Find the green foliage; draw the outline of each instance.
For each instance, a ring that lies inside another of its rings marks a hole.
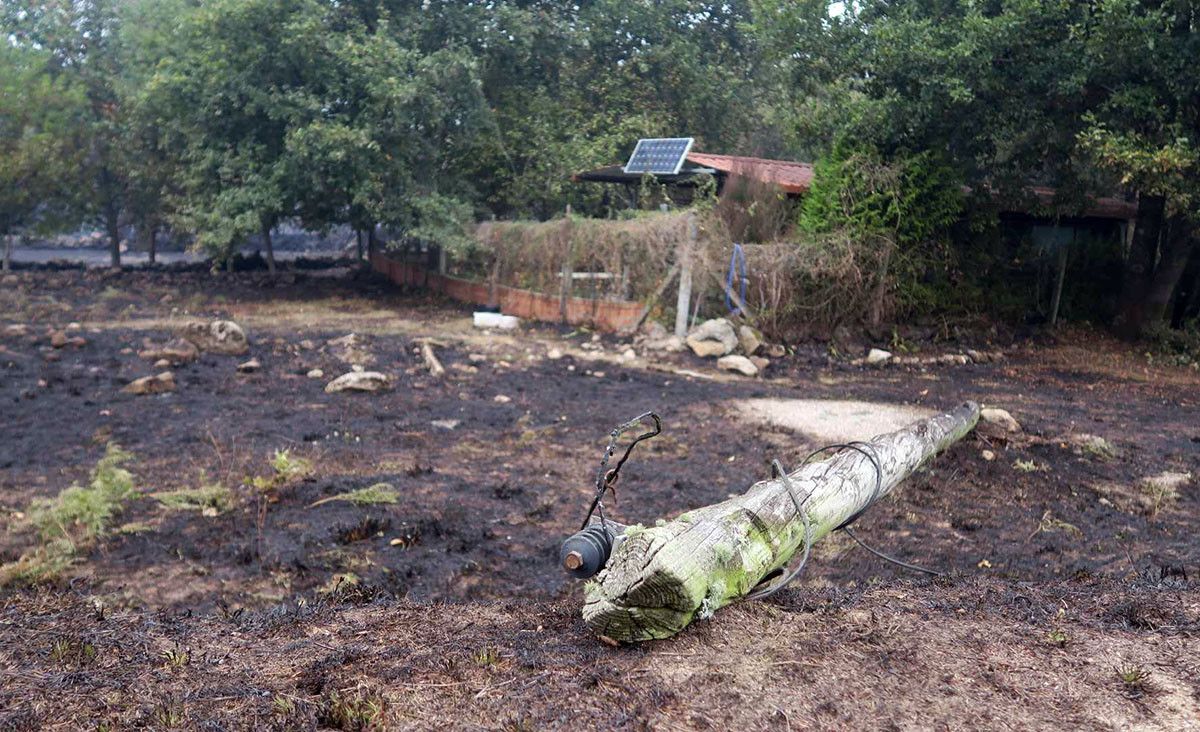
[[[50,73],[51,54],[39,49],[26,48],[0,43],[0,236],[50,228],[64,219],[67,207],[64,202],[71,188],[67,179],[80,164],[81,152],[74,139],[84,107],[82,89],[69,78]]]
[[[863,288],[873,292],[867,306],[869,320],[878,324],[888,309],[909,313],[931,310],[931,291],[915,286],[931,271],[945,271],[949,263],[948,232],[961,213],[963,200],[960,181],[946,162],[932,153],[898,154],[893,161],[885,161],[877,151],[863,146],[853,149],[843,142],[814,166],[814,183],[802,204],[799,219],[799,230],[809,236],[806,245],[828,250],[837,247],[861,250],[847,253],[863,264],[859,275]],[[899,301],[893,309],[887,306],[893,297]]]
[[[214,516],[228,511],[234,507],[234,497],[228,488],[218,483],[212,483],[193,489],[182,489],[173,491],[153,493],[149,495],[167,508],[175,510],[189,510],[200,511],[205,515]]]
[[[349,502],[360,506],[398,503],[400,494],[390,483],[378,483],[370,486],[326,497],[310,504],[310,508],[327,503],[337,501]]]
[[[40,543],[22,555],[18,560],[0,566],[0,586],[11,584],[28,584],[51,580],[70,566],[79,550],[89,547],[109,530],[113,520],[123,509],[126,502],[137,495],[133,485],[133,476],[123,465],[133,458],[114,443],[110,443],[94,470],[87,486],[73,485],[54,498],[34,501],[28,509],[29,523],[37,532]]]
[[[120,466],[132,460],[132,456],[114,443],[109,443],[104,457],[98,463],[87,486],[75,485],[63,491],[56,498],[36,500],[30,507],[30,520],[45,543],[65,539],[73,542],[88,543],[106,532],[112,520],[123,508],[125,502],[136,495],[132,473]]]

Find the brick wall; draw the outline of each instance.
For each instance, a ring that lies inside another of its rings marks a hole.
[[[394,283],[411,287],[419,287],[444,294],[452,299],[484,307],[490,304],[491,290],[490,285],[442,275],[428,270],[420,264],[400,262],[377,251],[370,254],[372,269],[386,276]],[[639,302],[618,302],[585,298],[572,297],[567,299],[566,322],[572,325],[588,325],[603,331],[613,332],[633,330],[644,308]],[[521,289],[502,286],[496,288],[501,312],[516,317],[547,322],[562,322],[562,305],[559,297]]]

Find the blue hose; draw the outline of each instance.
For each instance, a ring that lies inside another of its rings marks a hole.
[[[739,281],[739,297],[742,303],[746,303],[747,287],[747,269],[745,253],[741,245],[734,242],[726,280],[725,301],[727,308],[732,315],[742,314],[742,310],[734,304],[730,294],[733,290],[735,278]]]

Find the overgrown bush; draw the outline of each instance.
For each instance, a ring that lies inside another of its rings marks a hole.
[[[929,305],[927,293],[915,285],[927,278],[928,270],[946,267],[951,256],[947,234],[963,209],[962,188],[951,168],[932,153],[902,154],[886,160],[874,149],[840,144],[815,166],[813,185],[803,203],[799,220],[799,232],[815,238],[811,246],[843,259],[852,258],[854,266],[848,269],[859,288],[870,292],[864,317],[874,326],[898,312],[913,312]],[[860,301],[847,302],[846,317],[859,312]]]
[[[544,222],[486,222],[477,231],[478,246],[466,256],[456,256],[451,263],[451,272],[459,276],[552,294],[560,292],[562,271],[567,264],[573,272],[609,273],[612,278],[576,282],[573,287],[574,294],[621,300],[648,298],[675,262],[680,245],[689,239],[689,218],[696,214],[698,240],[693,259],[693,270],[699,277],[708,271],[710,258],[707,254],[710,242],[728,240],[716,218],[702,212],[639,213],[625,219],[595,219],[572,216]]]

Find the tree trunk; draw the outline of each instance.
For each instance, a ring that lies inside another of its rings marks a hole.
[[[859,452],[847,449],[825,460],[802,466],[789,475],[795,497],[781,478],[758,482],[745,494],[714,505],[690,511],[665,524],[651,528],[629,527],[604,568],[586,587],[583,617],[590,628],[603,637],[619,641],[638,641],[673,636],[696,618],[709,618],[716,610],[753,591],[765,579],[775,579],[805,542],[804,522],[796,507],[797,497],[808,518],[812,543],[842,526],[929,460],[967,434],[979,420],[979,405],[967,402],[948,413],[920,421],[904,429],[877,437],[864,447],[877,457],[881,469],[878,497],[876,493],[877,472],[871,459]]]
[[[1145,315],[1143,327],[1151,326],[1162,321],[1165,317],[1170,300],[1185,269],[1194,245],[1193,230],[1180,215],[1171,218],[1166,229],[1162,254],[1147,288],[1144,307]]]
[[[895,244],[888,242],[876,276],[876,281],[870,299],[868,317],[868,323],[873,328],[878,328],[883,319],[884,301],[887,294],[888,274]]]
[[[118,211],[114,205],[110,204],[106,206],[105,215],[105,227],[109,239],[111,267],[114,269],[121,269],[120,234]]]
[[[1114,324],[1117,334],[1123,338],[1134,339],[1139,338],[1146,323],[1146,296],[1153,273],[1158,244],[1162,229],[1165,204],[1165,197],[1144,195],[1139,197],[1137,217],[1129,255],[1125,265],[1121,293],[1119,298],[1117,315]]]
[[[363,238],[362,231],[358,229],[355,229],[357,260],[363,260]]]
[[[1185,290],[1181,290],[1177,297],[1175,310],[1171,325],[1176,328],[1182,328],[1188,319],[1200,316],[1200,246],[1193,245],[1191,261],[1184,275],[1190,283]]]
[[[276,265],[273,250],[273,245],[271,235],[271,222],[265,219],[262,222],[262,236],[264,243],[269,274],[273,277],[276,273]]]
[[[148,262],[152,265],[156,263],[156,227],[144,221],[139,228],[139,234],[142,239],[143,246],[147,252],[148,258]]]
[[[12,241],[12,235],[4,235],[5,247],[3,259],[2,271],[7,272],[11,271]]]

